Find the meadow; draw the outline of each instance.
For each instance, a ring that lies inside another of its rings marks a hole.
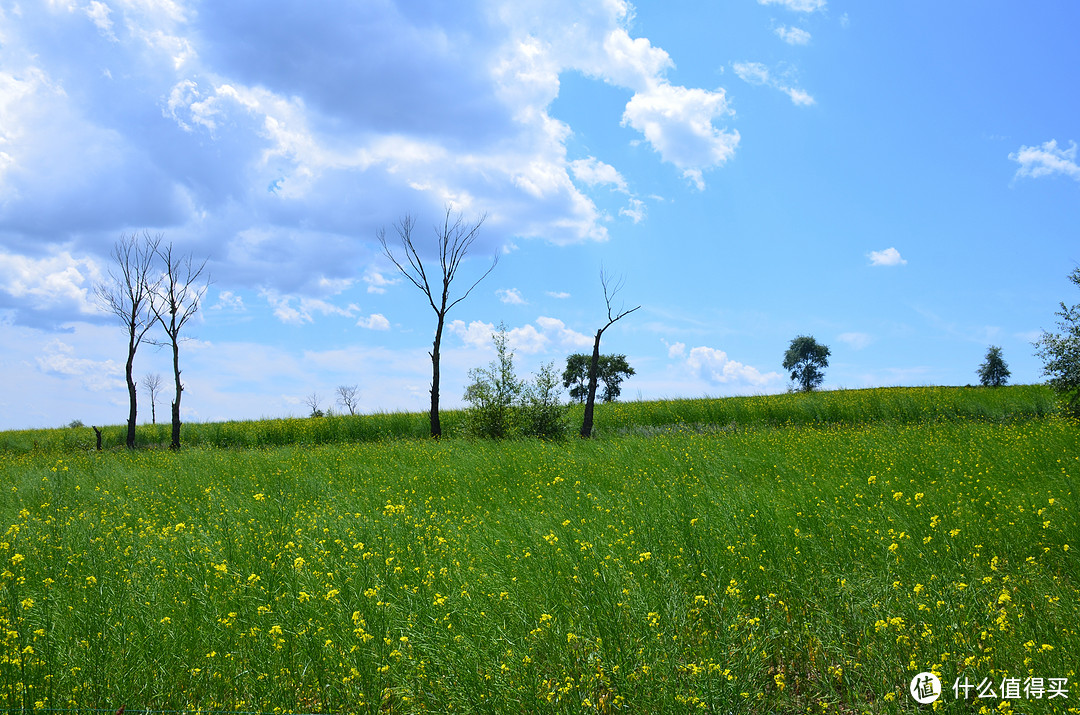
[[[920,388],[598,406],[598,439],[558,442],[412,438],[417,416],[371,415],[378,429],[330,438],[362,417],[186,426],[185,450],[91,451],[67,436],[3,433],[0,466],[0,708],[11,710],[242,712],[519,712],[896,713],[921,711],[907,690],[916,672],[936,672],[947,692],[932,708],[941,712],[1077,712],[1080,613],[1077,424],[1058,416],[1044,387],[998,389]],[[951,686],[957,680],[1045,679],[1043,696],[956,698]],[[1067,678],[1068,698],[1053,697],[1050,679]]]

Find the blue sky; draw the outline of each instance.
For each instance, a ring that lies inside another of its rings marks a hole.
[[[605,333],[603,350],[626,354],[638,373],[623,386],[626,398],[774,393],[790,385],[779,364],[792,337],[809,333],[833,350],[826,388],[971,383],[989,345],[1001,345],[1015,383],[1042,380],[1030,342],[1053,323],[1058,301],[1077,302],[1065,277],[1080,261],[1076,230],[1080,212],[1080,102],[1075,95],[1080,9],[1074,2],[849,3],[838,0],[724,0],[672,2],[485,0],[463,3],[370,1],[51,0],[0,5],[0,429],[124,421],[124,332],[93,300],[117,237],[145,229],[208,261],[214,281],[182,352],[185,421],[299,415],[312,392],[331,406],[336,385],[358,385],[361,410],[424,410],[435,319],[426,301],[382,255],[375,235],[409,213],[426,243],[447,205],[486,221],[460,280],[479,275],[497,253],[497,269],[450,314],[443,359],[443,403],[459,406],[469,370],[492,359],[491,330],[504,321],[522,374],[591,346],[591,336],[605,321],[600,268],[625,281],[617,303],[643,307]],[[169,373],[168,354],[143,347],[135,373]]]

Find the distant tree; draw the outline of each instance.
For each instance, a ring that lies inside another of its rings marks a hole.
[[[798,385],[800,390],[804,392],[809,392],[822,384],[824,377],[823,369],[828,366],[829,348],[820,344],[811,336],[798,336],[792,340],[784,358],[783,368],[790,371],[790,379]]]
[[[635,371],[628,363],[625,355],[600,355],[598,365],[598,379],[605,384],[601,398],[603,402],[612,402],[621,395],[621,383],[624,378],[634,375]],[[586,401],[588,393],[588,378],[591,356],[579,353],[568,356],[566,368],[562,375],[563,388],[569,388],[569,397],[582,404]]]
[[[350,415],[355,415],[355,411],[358,405],[358,388],[355,384],[351,386],[339,385],[336,391],[338,404],[347,409]]]
[[[582,425],[580,432],[581,438],[590,438],[592,433],[595,398],[599,376],[600,344],[602,335],[609,327],[622,318],[639,309],[640,305],[628,310],[622,309],[616,312],[612,308],[612,300],[622,287],[622,280],[618,281],[609,291],[608,278],[602,268],[600,277],[606,304],[608,320],[606,324],[597,330],[588,372],[588,388]]]
[[[431,437],[441,437],[441,425],[439,416],[440,364],[441,341],[447,312],[468,296],[471,292],[498,264],[498,254],[493,258],[491,266],[459,297],[451,298],[450,289],[463,260],[477,237],[486,218],[483,214],[471,224],[465,224],[460,214],[453,216],[452,206],[447,206],[442,228],[435,227],[436,246],[439,262],[439,275],[429,275],[412,236],[415,220],[408,214],[395,226],[407,266],[399,260],[389,246],[384,229],[380,229],[377,235],[385,255],[410,282],[424,293],[437,317],[437,323],[432,350],[429,354],[432,362],[431,398],[429,416]]]
[[[72,429],[85,428],[85,424],[79,419],[75,419],[70,422],[66,427]]]
[[[140,236],[135,234],[120,237],[114,246],[111,257],[113,264],[108,273],[108,280],[95,286],[95,291],[99,304],[120,319],[128,338],[128,344],[125,374],[129,399],[126,445],[129,449],[135,448],[135,431],[137,411],[136,383],[133,378],[134,359],[139,346],[154,323],[154,317],[150,310],[159,282],[152,278],[154,260],[161,238],[144,233]]]
[[[1039,340],[1035,342],[1036,353],[1044,362],[1043,374],[1049,377],[1050,386],[1063,397],[1067,410],[1074,415],[1080,416],[1080,304],[1068,306],[1061,301],[1060,310],[1055,313],[1059,317],[1058,326],[1062,333],[1051,333],[1044,330]],[[1068,277],[1070,281],[1080,287],[1080,268],[1076,268]]]
[[[309,417],[317,418],[318,417],[323,417],[325,414],[320,405],[321,401],[320,397],[314,392],[304,398],[304,403],[309,407]]]
[[[977,371],[982,386],[997,387],[1005,385],[1011,373],[1001,355],[1002,351],[999,346],[989,346],[985,360],[979,367]]]
[[[152,413],[152,424],[156,424],[156,399],[162,383],[162,379],[160,375],[156,373],[147,373],[144,377],[143,385],[150,398]]]
[[[165,247],[157,246],[155,253],[160,261],[163,272],[157,288],[151,295],[150,307],[154,317],[164,330],[167,340],[155,341],[157,345],[168,346],[172,353],[175,396],[171,406],[171,449],[176,450],[180,449],[180,412],[183,387],[179,362],[179,343],[184,339],[181,335],[184,327],[199,310],[210,281],[208,276],[204,276],[206,260],[196,264],[191,255],[179,256],[174,253],[174,246],[170,243]]]

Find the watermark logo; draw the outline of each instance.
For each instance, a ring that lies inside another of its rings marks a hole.
[[[920,704],[929,704],[935,702],[942,694],[941,682],[937,676],[930,672],[921,672],[914,677],[910,684],[909,691],[913,699]]]

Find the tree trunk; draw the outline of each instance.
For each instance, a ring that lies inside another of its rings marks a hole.
[[[172,404],[172,424],[170,449],[177,450],[180,448],[180,429],[181,425],[180,416],[180,406],[183,387],[181,381],[181,372],[179,368],[178,344],[175,338],[172,343],[174,375],[175,383],[175,398]]]
[[[583,438],[590,438],[593,425],[594,406],[597,386],[599,357],[600,353],[600,343],[603,329],[599,329],[596,334],[594,344],[589,370],[589,385],[582,427],[579,434]]]
[[[436,333],[431,354],[432,362],[432,377],[430,411],[429,416],[431,437],[438,439],[441,435],[441,426],[439,414],[440,364],[440,354],[441,338],[444,326],[445,313],[439,313]]]
[[[136,384],[133,378],[133,365],[136,349],[133,332],[129,344],[129,351],[125,369],[127,386],[129,395],[129,414],[127,424],[127,428],[126,445],[128,449],[135,449],[135,431],[137,415],[137,399]]]

